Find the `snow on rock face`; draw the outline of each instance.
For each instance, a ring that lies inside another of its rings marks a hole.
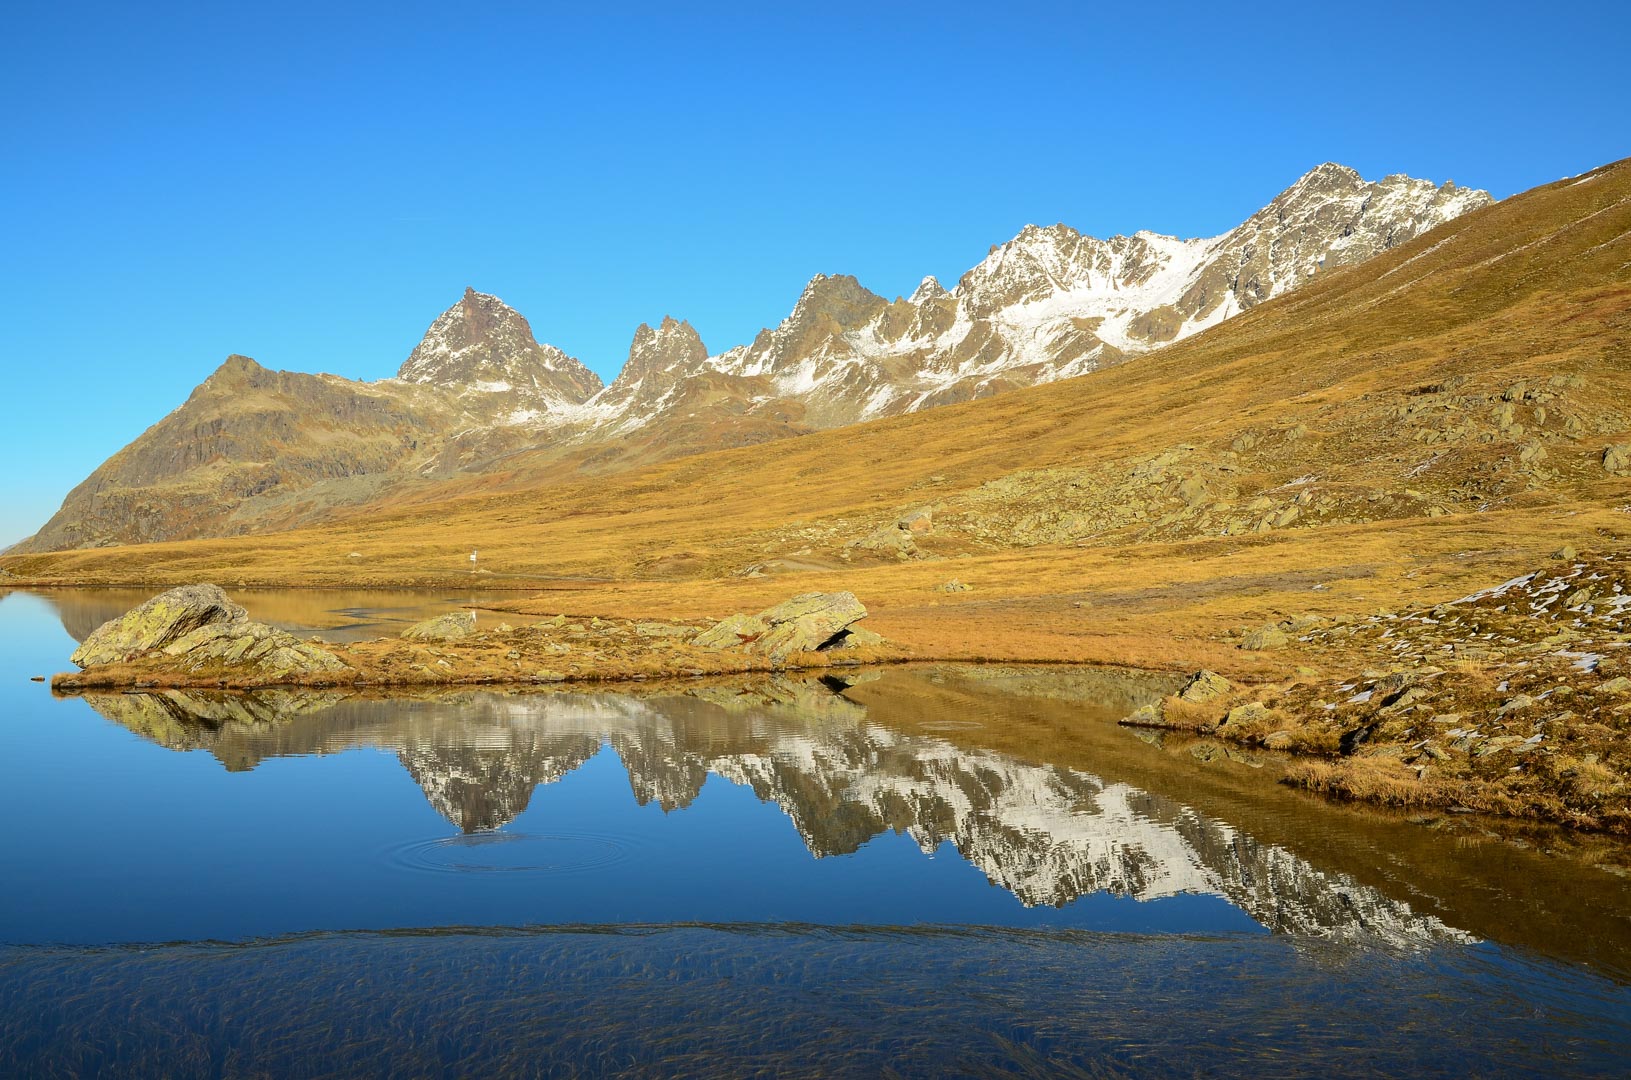
[[[535,411],[551,412],[562,406],[580,404],[602,388],[600,378],[581,363],[552,345],[537,343],[527,319],[495,297],[467,288],[463,297],[434,321],[396,376],[403,381],[453,388],[463,398],[502,395],[510,401],[491,403],[500,416]]]
[[[966,273],[952,291],[927,276],[909,298],[890,303],[847,276],[818,275],[807,285],[790,315],[777,327],[717,356],[676,355],[665,380],[643,364],[638,370],[645,383],[663,382],[667,395],[601,395],[600,404],[626,409],[676,403],[685,397],[672,389],[683,379],[714,375],[761,382],[761,408],[796,399],[813,427],[828,427],[978,397],[1006,389],[1086,373],[1103,364],[1178,341],[1304,283],[1322,271],[1357,263],[1492,200],[1488,193],[1395,176],[1367,183],[1353,170],[1329,162],[1312,170],[1235,230],[1210,239],[1182,239],[1146,231],[1100,241],[1064,225],[1028,226]],[[655,423],[661,415],[618,416],[618,426]]]
[[[819,429],[985,396],[1002,390],[1077,375],[1193,335],[1333,268],[1357,263],[1492,200],[1487,193],[1398,176],[1368,183],[1353,170],[1328,162],[1310,171],[1240,226],[1214,238],[1184,239],[1146,231],[1102,240],[1063,225],[1027,226],[963,275],[951,291],[927,276],[908,298],[891,303],[846,275],[817,275],[808,283],[787,318],[748,343],[710,357],[692,326],[670,318],[638,329],[621,375],[604,389],[585,367],[553,347],[536,343],[524,318],[495,298],[471,291],[436,321],[400,372],[403,380],[459,387],[460,396],[505,393],[515,400],[494,413],[493,423],[571,429],[574,438],[589,439],[695,417],[712,400],[728,398],[744,416],[771,415],[795,405],[802,423]]]
[[[617,416],[636,408],[649,409],[681,379],[700,370],[709,358],[706,347],[690,323],[665,316],[657,328],[643,323],[636,329],[627,359],[617,379],[589,401],[588,409],[598,415]]]
[[[847,275],[818,275],[809,282],[788,317],[747,344],[711,356],[690,325],[670,319],[637,331],[624,370],[610,387],[561,349],[537,342],[526,319],[496,297],[470,290],[434,321],[393,380],[369,383],[267,370],[243,357],[230,358],[181,408],[104,465],[20,551],[152,541],[241,531],[256,511],[287,526],[290,494],[323,489],[308,505],[315,521],[330,506],[351,505],[389,484],[484,470],[521,452],[562,445],[592,446],[591,458],[618,462],[763,442],[1079,375],[1188,337],[1335,268],[1360,262],[1491,201],[1488,193],[1395,176],[1368,183],[1351,169],[1327,163],[1312,170],[1241,225],[1213,239],[1185,239],[1148,232],[1100,240],[1063,225],[1026,227],[964,274],[952,290],[926,277],[908,298],[888,302]],[[222,485],[217,459],[233,474],[218,505],[200,506],[195,485]],[[356,438],[342,451],[321,434],[324,421],[342,421]],[[241,388],[251,385],[265,404],[245,416]],[[269,488],[261,464],[275,453],[280,464]]]

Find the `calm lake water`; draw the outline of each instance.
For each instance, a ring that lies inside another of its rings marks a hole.
[[[1409,817],[1328,805],[1279,786],[1261,760],[1202,741],[1141,737],[1113,721],[1167,685],[1150,675],[1029,669],[914,669],[559,693],[477,692],[384,698],[328,693],[54,696],[28,677],[64,669],[75,640],[146,593],[6,594],[0,607],[0,1075],[722,1075],[1624,1075],[1631,1070],[1631,854],[1614,841],[1510,830],[1458,815]],[[237,597],[258,617],[338,638],[376,636],[474,597],[404,593],[246,592]]]

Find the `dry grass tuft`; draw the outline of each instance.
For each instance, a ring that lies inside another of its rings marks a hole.
[[[1396,759],[1380,757],[1346,759],[1338,762],[1316,761],[1299,761],[1290,766],[1285,775],[1285,783],[1329,797],[1368,802],[1402,808],[1446,805],[1447,800],[1443,793],[1418,778],[1413,770]]]

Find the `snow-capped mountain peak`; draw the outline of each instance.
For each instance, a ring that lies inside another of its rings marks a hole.
[[[517,396],[537,408],[582,402],[601,389],[601,379],[580,362],[555,346],[537,342],[526,318],[497,297],[467,288],[459,301],[436,318],[396,375],[403,381],[451,387],[457,391]]]

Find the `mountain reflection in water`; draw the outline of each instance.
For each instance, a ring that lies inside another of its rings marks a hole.
[[[850,854],[884,832],[905,834],[930,856],[946,844],[1026,906],[1064,905],[1086,894],[1102,893],[1148,900],[1187,894],[1221,896],[1273,932],[1406,944],[1472,940],[1472,936],[1336,871],[1321,870],[1282,846],[1263,842],[1174,798],[1069,767],[1027,761],[992,749],[962,747],[945,738],[901,731],[869,720],[868,710],[831,681],[784,678],[735,687],[703,687],[642,697],[618,693],[507,694],[478,692],[406,700],[374,700],[331,693],[284,692],[251,696],[186,692],[89,696],[98,713],[168,748],[209,751],[231,770],[252,769],[267,758],[371,747],[393,750],[435,809],[466,834],[501,829],[525,810],[536,786],[561,781],[609,746],[619,758],[636,801],[681,813],[696,800],[710,774],[747,788],[785,814],[815,858]]]

